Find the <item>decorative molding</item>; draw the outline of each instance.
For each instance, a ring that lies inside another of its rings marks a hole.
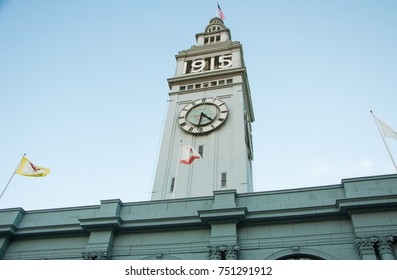
[[[223,249],[224,251],[225,256],[225,260],[238,260],[239,253],[239,249],[238,245],[229,245]]]
[[[397,194],[390,194],[386,195],[382,194],[382,195],[363,196],[355,197],[350,197],[336,200],[336,206],[341,213],[360,213],[377,211],[394,210],[397,208]]]
[[[208,251],[210,261],[211,260],[222,260],[222,253],[219,247],[220,246],[209,246]]]
[[[284,249],[277,252],[264,258],[266,260],[298,260],[302,259],[319,260],[334,260],[338,259],[331,255],[319,250],[311,249],[299,246],[291,246],[290,248]]]
[[[84,260],[110,260],[110,253],[107,249],[106,251],[93,251],[83,252],[81,253]]]
[[[208,249],[209,259],[212,260],[238,260],[239,252],[239,246],[237,245],[220,245],[218,246],[209,246]]]
[[[245,219],[247,215],[248,212],[247,207],[236,207],[234,208],[216,209],[200,210],[196,211],[198,212],[199,216],[204,223],[234,223],[239,222]]]
[[[393,244],[394,240],[393,236],[382,236],[384,237],[379,237],[377,240],[376,247],[377,251],[380,256],[381,259],[385,259],[392,260],[396,259],[395,253],[393,248]]]
[[[375,259],[375,249],[374,245],[377,240],[375,237],[371,237],[367,238],[364,237],[364,238],[359,239],[355,242],[359,253],[361,258],[363,259],[365,255],[374,255]]]
[[[288,216],[282,213],[278,216],[267,217],[261,214],[266,211],[262,211],[260,212],[249,212],[246,219],[240,222],[241,226],[269,225],[276,224],[304,223],[305,222],[329,221],[336,220],[349,220],[347,216],[339,213],[330,213],[332,212],[327,213],[314,215],[310,213],[311,214],[295,214]]]
[[[362,259],[363,259],[365,255],[373,255],[373,259],[392,260],[396,259],[395,253],[393,247],[394,240],[393,236],[389,235],[390,236],[379,236],[363,237],[357,240],[356,241],[357,248]]]
[[[114,216],[106,217],[104,217],[82,218],[78,219],[82,228],[88,231],[100,230],[107,229],[116,230],[120,228],[123,221],[121,217],[118,215]]]

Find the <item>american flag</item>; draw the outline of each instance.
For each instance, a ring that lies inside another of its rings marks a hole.
[[[218,2],[217,4],[218,12],[220,17],[222,20],[226,18],[225,17],[223,13],[219,4]]]

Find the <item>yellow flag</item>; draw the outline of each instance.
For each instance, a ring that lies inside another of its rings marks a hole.
[[[51,171],[47,168],[45,168],[35,165],[29,161],[26,157],[23,157],[19,166],[16,172],[16,174],[27,176],[40,177],[48,175],[50,172]]]

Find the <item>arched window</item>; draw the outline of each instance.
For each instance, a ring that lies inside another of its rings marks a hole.
[[[324,259],[317,256],[306,254],[292,254],[290,255],[289,255],[278,258],[278,260],[322,260]]]

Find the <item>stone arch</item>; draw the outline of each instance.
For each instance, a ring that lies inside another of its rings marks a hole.
[[[142,260],[179,260],[181,259],[174,256],[166,254],[160,253],[156,254],[155,254],[147,256],[143,258],[140,259]]]
[[[267,260],[278,260],[295,259],[299,260],[300,259],[323,260],[336,260],[336,258],[328,254],[318,250],[312,249],[299,248],[299,249],[290,248],[288,249],[281,250],[265,258]]]

